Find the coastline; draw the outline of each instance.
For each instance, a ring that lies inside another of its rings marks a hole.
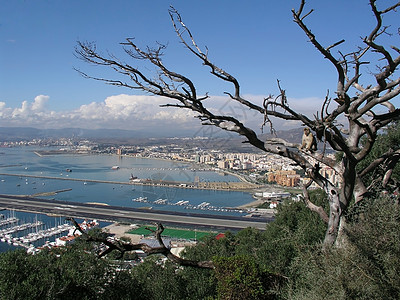
[[[141,204],[130,204],[132,199],[142,196],[149,196],[149,202],[159,198],[169,199],[169,203],[175,204],[179,200],[189,200],[192,206],[204,203],[211,202],[210,206],[221,207],[221,211],[215,214],[231,214],[231,210],[224,210],[224,208],[233,209],[238,206],[251,207],[255,205],[252,193],[258,186],[254,185],[249,189],[241,188],[248,185],[237,179],[237,173],[234,177],[228,176],[224,177],[221,171],[208,165],[197,164],[181,161],[166,159],[162,159],[166,163],[161,163],[161,158],[148,158],[130,161],[132,156],[126,156],[126,160],[119,160],[115,154],[104,155],[100,154],[93,158],[87,159],[87,153],[75,155],[64,153],[45,159],[39,159],[39,155],[29,149],[10,151],[13,155],[8,164],[19,167],[1,170],[0,179],[4,176],[4,185],[7,189],[1,188],[3,193],[34,195],[38,198],[59,195],[56,199],[62,201],[68,201],[77,198],[84,203],[89,203],[137,207]],[[189,173],[192,168],[200,172],[181,176],[159,177],[166,179],[170,178],[187,180],[191,186],[179,186],[180,182],[170,182],[175,185],[164,185],[165,182],[153,182],[135,183],[129,182],[129,177],[131,166],[133,170],[138,169],[134,174],[142,178],[152,178],[152,172],[163,172],[168,173],[170,169],[178,175],[180,171]],[[103,170],[107,176],[98,175],[92,176],[91,170]],[[110,166],[119,165],[121,169],[120,174],[110,170]],[[55,163],[50,170],[42,169],[50,161]],[[177,205],[177,209],[169,207],[166,210],[187,212]],[[16,164],[23,161],[19,158],[34,157],[23,164]],[[208,179],[218,181],[210,185]],[[246,214],[248,210],[240,209],[242,214]],[[198,181],[195,175],[200,176],[200,185]],[[97,185],[92,183],[106,183],[103,185]],[[67,169],[73,173],[65,173]],[[106,180],[91,179],[87,178],[97,178]],[[204,192],[200,190],[208,190],[211,192]],[[155,205],[154,209],[160,207]],[[73,192],[63,193],[72,190]]]
[[[89,182],[93,182],[125,185],[150,186],[163,186],[173,188],[201,190],[210,190],[223,191],[242,192],[251,194],[264,187],[248,181],[244,175],[225,169],[221,169],[202,163],[198,163],[193,160],[177,159],[165,157],[151,157],[126,154],[121,155],[114,153],[105,154],[88,151],[83,152],[73,150],[69,151],[51,150],[38,150],[33,152],[38,156],[81,155],[102,155],[153,160],[165,161],[174,164],[179,164],[184,165],[184,169],[189,170],[193,169],[203,171],[207,171],[217,173],[221,173],[232,176],[238,179],[238,181],[202,182],[172,182],[157,180],[148,180],[142,178],[140,181],[126,181],[122,182],[102,180],[79,179],[51,176],[43,176],[19,174],[13,174],[5,173],[0,175],[19,176],[43,178]],[[235,206],[240,209],[254,208],[264,202],[260,200],[255,200],[243,205]]]
[[[260,205],[264,203],[266,201],[259,199],[256,200],[251,202],[249,202],[249,203],[237,206],[236,208],[241,209],[255,208]]]

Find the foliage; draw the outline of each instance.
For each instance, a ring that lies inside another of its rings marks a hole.
[[[289,273],[293,262],[302,252],[321,244],[325,231],[325,225],[318,216],[299,202],[288,201],[279,206],[274,222],[268,224],[265,231],[248,228],[240,231],[235,235],[228,232],[224,238],[218,240],[211,238],[205,240],[196,246],[185,251],[185,257],[192,259],[199,259],[203,260],[212,259],[217,263],[222,263],[216,268],[215,275],[219,285],[219,293],[231,293],[236,295],[241,292],[242,285],[224,282],[225,272],[232,273],[238,272],[247,278],[242,280],[249,280],[257,287],[254,293],[261,297],[276,297],[285,282],[283,278]],[[313,202],[320,205],[326,202],[324,198],[326,196],[322,190],[315,190],[310,193],[310,197]],[[242,273],[242,264],[246,265],[251,273]],[[236,263],[229,267],[229,262]],[[237,268],[233,267],[237,263]]]
[[[145,262],[139,265],[133,270],[132,277],[134,282],[138,282],[143,285],[143,299],[176,299],[178,295],[182,294],[181,290],[182,286],[178,276],[175,276],[176,267],[168,261],[162,261],[157,257],[151,257]]]
[[[186,248],[182,255],[186,258],[196,260],[209,260],[216,256],[228,257],[234,255],[235,251],[235,235],[230,232],[226,232],[225,237],[218,240],[214,237],[206,237],[194,247]]]
[[[260,246],[257,252],[257,256],[264,268],[269,269],[276,273],[287,274],[292,262],[300,253],[313,246],[320,243],[323,240],[325,232],[325,224],[318,215],[310,211],[303,203],[290,201],[287,201],[278,206],[278,211],[273,222],[268,224],[262,238],[263,242]],[[325,195],[322,190],[310,191],[310,199],[316,204],[323,204]]]
[[[143,288],[140,299],[156,300],[161,299],[203,299],[215,297],[215,284],[211,276],[211,271],[202,269],[181,268],[167,260],[161,259],[158,255],[145,260],[145,262],[139,265],[132,270],[132,278],[134,282],[138,282]]]
[[[380,198],[369,202],[364,212],[359,214],[359,218],[355,219],[348,225],[346,230],[347,242],[341,247],[312,252],[307,250],[298,257],[292,267],[291,283],[286,296],[290,299],[399,299],[400,295],[400,221],[399,217],[400,209],[399,204],[389,198]]]
[[[218,297],[221,299],[229,299],[233,300],[246,299],[252,300],[253,299],[266,299],[265,294],[265,290],[262,283],[262,278],[253,257],[247,256],[233,256],[225,258],[223,257],[214,258],[216,278],[218,282]]]
[[[95,256],[76,247],[71,247],[67,249],[65,248],[59,250],[43,251],[35,255],[29,255],[21,250],[7,252],[0,255],[0,299],[63,299],[67,298],[76,299],[108,299],[112,297],[120,299],[135,299],[137,285],[133,284],[125,274],[116,274],[115,272],[105,260],[100,260]]]
[[[192,259],[212,259],[216,263],[215,276],[218,283],[218,294],[221,299],[275,299],[285,283],[285,275],[289,274],[293,262],[302,252],[319,245],[325,235],[325,225],[318,216],[305,207],[303,203],[287,201],[280,205],[274,221],[268,224],[265,231],[260,231],[253,228],[247,228],[240,231],[235,235],[229,233],[223,238],[219,240],[209,238],[195,247],[186,250],[185,257]],[[318,205],[325,203],[326,196],[322,190],[315,190],[310,193],[311,200]]]
[[[212,237],[205,239],[195,247],[186,249],[185,254],[186,258],[198,260],[207,260],[211,259],[215,256],[222,257],[241,256],[242,255],[255,257],[260,269],[266,270],[270,270],[275,273],[285,274],[290,265],[291,261],[297,256],[299,252],[308,247],[321,242],[325,233],[325,225],[318,215],[310,211],[303,203],[291,201],[285,201],[283,204],[279,205],[275,216],[275,220],[267,225],[265,231],[261,231],[253,228],[247,228],[240,231],[235,235],[229,232],[221,239],[217,240]],[[316,205],[324,205],[326,196],[324,192],[319,189],[310,192],[310,198]]]

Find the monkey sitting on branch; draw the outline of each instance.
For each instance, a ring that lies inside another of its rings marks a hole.
[[[309,128],[304,128],[304,132],[302,138],[302,143],[300,149],[305,149],[305,151],[310,151],[311,153],[317,150],[317,144],[316,140],[314,136],[311,132]]]

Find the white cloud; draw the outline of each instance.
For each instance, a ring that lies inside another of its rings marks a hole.
[[[209,105],[211,112],[215,114],[228,115],[235,117],[246,125],[256,131],[260,129],[265,117],[257,111],[253,110],[250,110],[236,101],[232,100],[229,97],[213,96],[206,100],[206,104]],[[305,115],[311,119],[313,119],[314,114],[321,110],[323,99],[313,97],[315,98],[289,98],[288,103],[289,107],[294,110]],[[299,121],[282,120],[271,116],[270,118],[275,129],[284,130],[295,128],[301,126],[301,122]],[[264,96],[256,95],[244,95],[243,98],[261,107],[263,107]],[[277,111],[283,112],[283,110],[277,107]],[[264,132],[269,130],[267,128]]]
[[[165,100],[159,97],[149,96],[141,96],[120,94],[120,95],[111,96],[105,99],[104,102],[93,102],[87,105],[83,105],[69,114],[75,119],[92,120],[97,120],[107,122],[117,121],[134,122],[141,122],[162,120],[167,122],[172,120],[176,123],[181,123],[183,124],[189,122],[193,119],[194,114],[188,111],[185,111],[181,109],[165,108],[161,108],[159,104],[166,104]]]
[[[43,95],[36,96],[33,102],[23,101],[20,107],[14,109],[7,107],[5,102],[0,102],[0,126],[31,126],[41,128],[58,128],[71,127],[94,128],[108,128],[125,129],[146,130],[152,127],[153,131],[157,126],[166,127],[170,126],[175,129],[200,125],[198,121],[194,118],[194,113],[187,110],[172,108],[162,108],[158,105],[167,103],[166,99],[160,97],[148,96],[139,96],[122,94],[108,97],[103,102],[93,102],[85,104],[74,110],[57,112],[50,110],[46,107],[51,97]]]
[[[6,107],[6,103],[4,102],[0,102],[0,118],[1,118],[7,114],[8,114],[11,109]]]
[[[36,97],[35,96],[34,102],[31,107],[32,110],[34,111],[38,111],[38,112],[46,110],[45,109],[46,103],[47,103],[50,97],[45,95],[40,95]]]
[[[200,128],[200,121],[195,117],[195,113],[186,109],[181,109],[170,107],[159,107],[163,104],[172,103],[170,99],[154,96],[121,94],[108,97],[102,101],[85,104],[71,111],[55,111],[47,108],[51,98],[46,95],[37,95],[32,102],[23,101],[19,108],[8,108],[5,102],[0,102],[0,126],[29,126],[41,128],[54,128],[79,127],[92,129],[97,128],[107,128],[148,131],[157,132],[157,130],[175,132],[182,130],[190,130],[194,132]],[[257,112],[243,107],[228,97],[217,97],[213,96],[203,102],[213,113],[233,116],[258,132],[263,120],[263,116]],[[319,110],[323,100],[314,98],[306,99],[289,99],[290,107],[311,117]],[[280,129],[287,129],[300,126],[300,123],[285,122],[274,119],[274,126]],[[262,105],[263,96],[246,96],[249,101]]]

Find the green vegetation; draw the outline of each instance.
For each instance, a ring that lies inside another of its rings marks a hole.
[[[258,205],[256,208],[269,209],[270,207],[270,203],[267,201],[263,202],[263,203]]]
[[[379,199],[369,200],[363,213],[359,214],[359,218],[352,221],[346,229],[347,240],[344,246],[324,250],[318,249],[314,251],[303,251],[291,266],[291,280],[286,297],[292,299],[400,299],[400,236],[399,203],[387,198]]]
[[[24,250],[12,251],[0,254],[0,299],[113,299],[134,299],[135,294],[138,292],[137,285],[132,285],[130,276],[122,273],[117,276],[114,268],[104,260],[99,260],[92,254],[86,251],[88,245],[84,245],[77,243],[74,247],[49,251],[43,251],[36,255],[28,255]]]
[[[373,161],[380,157],[385,157],[386,154],[390,153],[394,153],[400,149],[400,121],[395,121],[393,124],[389,125],[381,135],[378,135],[375,143],[367,157],[359,164],[358,169],[361,170],[368,167]],[[400,165],[395,161],[386,158],[384,165],[375,167],[373,171],[369,173],[364,176],[364,183],[371,188],[379,191],[385,173],[388,172],[388,168],[392,162],[394,165],[393,172],[391,176],[391,180],[388,184],[392,186],[392,190],[398,188],[400,180]],[[363,143],[365,143],[367,139],[363,139]],[[397,154],[397,159],[400,154]]]

